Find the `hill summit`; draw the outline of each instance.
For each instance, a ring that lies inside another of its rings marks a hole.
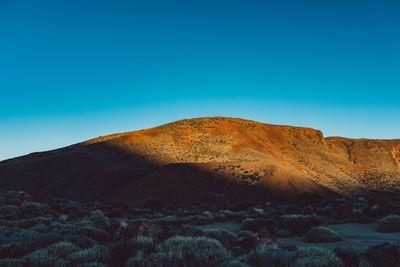
[[[77,200],[120,201],[134,205],[139,204],[150,198],[158,198],[168,202],[221,201],[230,201],[247,199],[264,201],[276,196],[291,198],[305,192],[324,194],[336,193],[343,194],[355,194],[372,191],[396,191],[400,189],[400,140],[385,140],[353,139],[334,137],[325,138],[321,131],[309,128],[273,125],[235,118],[214,117],[181,120],[153,128],[132,132],[103,136],[67,147],[46,152],[36,153],[0,162],[0,186],[19,190],[34,191],[44,194]]]

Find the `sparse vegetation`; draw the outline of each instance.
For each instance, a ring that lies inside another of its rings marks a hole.
[[[110,228],[110,223],[109,219],[105,216],[103,212],[99,210],[94,210],[96,211],[91,212],[88,219],[92,222],[93,222],[96,227],[106,230]]]
[[[152,129],[97,138],[87,142],[49,153],[34,154],[0,164],[2,186],[11,179],[17,188],[29,188],[29,184],[47,183],[42,192],[36,186],[31,188],[39,191],[30,194],[22,191],[0,190],[0,266],[171,266],[211,266],[228,267],[267,266],[353,266],[368,267],[399,266],[400,256],[399,243],[394,242],[366,248],[351,250],[342,238],[329,229],[319,226],[347,223],[378,222],[377,232],[392,233],[400,231],[400,201],[384,194],[375,198],[373,194],[355,198],[344,194],[340,197],[333,192],[348,193],[350,189],[366,189],[394,191],[400,189],[400,176],[397,168],[399,156],[398,140],[377,141],[324,138],[319,131],[285,126],[270,126],[250,121],[230,118],[203,118],[192,120],[183,120]],[[82,203],[50,197],[64,195],[64,187],[70,180],[76,181],[76,194],[86,201]],[[285,245],[283,240],[298,239],[299,245]],[[66,159],[72,170],[60,172]],[[120,201],[120,203],[94,202],[89,200],[102,200]],[[152,187],[163,181],[162,191]],[[115,200],[108,189],[122,189],[114,192]],[[316,244],[333,241],[338,244]],[[331,250],[321,248],[337,246]],[[315,248],[303,248],[309,246],[320,246]],[[135,184],[138,179],[144,184]],[[369,166],[380,166],[374,170]]]
[[[75,265],[88,263],[93,262],[100,262],[105,263],[109,261],[109,250],[106,246],[100,245],[95,245],[95,246],[75,252],[67,256],[67,259],[70,263]]]
[[[308,228],[328,220],[336,220],[332,211],[328,217],[313,215],[316,209],[325,209],[326,203],[317,203],[313,206],[297,206],[288,202],[279,204],[265,203],[264,205],[249,201],[234,203],[221,207],[199,203],[192,206],[164,206],[153,209],[149,208],[121,208],[126,217],[112,216],[114,207],[95,203],[78,203],[71,201],[58,199],[57,210],[47,203],[48,199],[32,198],[27,203],[19,198],[19,194],[5,191],[0,196],[0,240],[0,266],[105,266],[214,266],[237,267],[264,266],[394,266],[400,260],[398,244],[388,244],[371,248],[364,252],[357,252],[346,249],[327,250],[320,248],[297,249],[283,247],[275,238],[279,231],[286,232],[285,236],[292,237]],[[333,199],[331,205],[337,209],[339,215],[346,215],[346,201]],[[23,210],[33,206],[33,211],[23,215],[19,212],[23,204]],[[380,220],[392,224],[396,215]],[[368,200],[360,199],[365,205],[369,205]],[[232,224],[232,230],[223,227]],[[309,239],[312,229],[305,237]],[[349,212],[348,221],[353,218]],[[302,230],[293,231],[296,226]]]
[[[126,266],[194,266],[216,266],[230,260],[231,256],[218,240],[205,237],[190,237],[176,236],[166,240],[157,247],[157,252],[147,255],[143,253],[128,260]]]
[[[333,251],[321,248],[315,247],[312,247],[299,250],[293,260],[290,264],[290,267],[338,267],[343,266],[343,263],[339,257],[337,257]]]
[[[379,170],[372,169],[370,170],[366,170],[360,177],[361,182],[369,188],[371,189],[380,190],[386,190],[391,191],[400,189],[400,181],[399,179],[400,177],[398,172],[383,172]]]
[[[26,218],[37,217],[46,213],[50,208],[46,205],[41,203],[35,202],[26,202],[22,204],[21,204],[18,210],[18,211],[20,218]]]
[[[47,249],[39,249],[23,257],[20,262],[25,266],[40,266],[47,267],[58,266],[62,267],[67,266],[67,263],[64,259],[60,259],[55,256],[51,255]]]

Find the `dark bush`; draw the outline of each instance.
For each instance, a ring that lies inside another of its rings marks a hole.
[[[110,222],[109,218],[106,216],[105,216],[103,212],[99,210],[97,210],[90,212],[88,219],[92,222],[93,222],[96,227],[100,229],[107,230],[105,231],[109,230],[111,225]]]
[[[400,260],[400,242],[398,242],[394,244],[386,243],[376,246],[373,247],[367,250],[362,256],[364,259],[374,267],[393,266],[399,266]]]
[[[247,201],[241,201],[234,204],[230,209],[233,211],[241,211],[255,206],[255,203],[251,201],[245,200]]]
[[[317,203],[320,203],[323,199],[321,195],[316,193],[306,192],[302,192],[297,198],[297,203],[301,204],[302,205],[313,205]]]
[[[79,227],[73,230],[70,234],[77,235],[84,235],[89,237],[97,241],[109,241],[111,237],[111,235],[107,232],[101,229],[99,229],[95,227],[87,226],[82,226],[84,227]]]
[[[259,230],[263,228],[270,229],[273,227],[274,223],[273,219],[269,218],[254,218],[256,219],[250,218],[248,218],[242,221],[242,229],[254,232],[258,232]]]
[[[18,211],[18,207],[17,207],[14,205],[4,205],[0,207],[0,218],[3,219],[16,219],[17,217]]]
[[[262,267],[266,266],[271,267],[280,267],[287,266],[289,263],[291,258],[288,252],[284,250],[276,249],[272,249],[266,246],[261,246],[252,250],[246,257],[247,262],[252,266],[258,267]]]
[[[126,216],[126,214],[122,209],[118,208],[112,208],[108,215],[113,218],[125,218]]]
[[[307,232],[311,227],[321,225],[323,222],[323,218],[319,216],[313,215],[297,215],[293,214],[291,215],[283,215],[282,218],[282,223],[285,228],[290,231],[291,234],[300,235],[301,235]]]
[[[96,241],[95,241],[91,238],[85,235],[67,235],[65,240],[73,243],[81,248],[85,248],[84,249],[92,247],[96,244]]]
[[[360,256],[355,249],[351,248],[345,248],[339,247],[334,249],[335,254],[341,259],[345,266],[351,267],[352,266],[357,266],[359,262],[359,256]]]
[[[110,264],[113,266],[123,266],[130,257],[134,257],[139,251],[143,254],[147,254],[151,252],[154,248],[153,238],[149,237],[140,236],[127,240],[119,241],[111,245],[110,254]]]
[[[0,247],[0,258],[18,258],[27,254],[29,251],[26,250],[26,248],[20,246],[19,243],[15,242],[11,242],[13,243],[4,244],[4,245]]]
[[[384,232],[388,233],[395,232],[400,232],[400,216],[398,215],[389,215],[389,216],[382,218],[379,222],[377,229],[378,232]]]

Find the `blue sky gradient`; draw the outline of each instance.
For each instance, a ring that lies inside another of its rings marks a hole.
[[[400,1],[284,1],[203,1],[198,0],[184,1],[22,1],[2,0],[0,6],[0,160],[32,152],[57,148],[102,135],[145,128],[184,118],[208,116],[227,116],[247,118],[267,123],[313,127],[322,130],[326,136],[342,136],[360,138],[400,138]]]

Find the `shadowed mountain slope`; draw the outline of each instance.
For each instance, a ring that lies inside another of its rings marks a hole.
[[[100,137],[61,149],[29,155],[0,162],[0,186],[36,192],[78,200],[122,201],[131,204],[139,204],[149,198],[156,197],[166,201],[213,201],[246,199],[265,200],[275,195],[294,197],[303,192],[327,193],[331,191],[347,194],[356,193],[367,190],[388,190],[395,191],[400,189],[400,140],[384,140],[350,139],[338,137],[324,138],[322,132],[310,128],[270,125],[242,119],[216,117],[183,120],[144,130]]]

